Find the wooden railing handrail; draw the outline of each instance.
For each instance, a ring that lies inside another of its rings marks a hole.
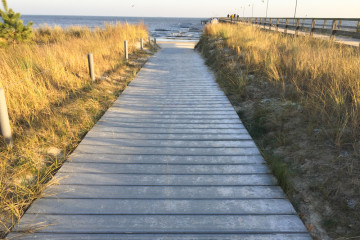
[[[308,32],[312,37],[315,32],[327,35],[332,39],[337,35],[360,39],[360,18],[299,18],[281,17],[277,18],[269,17],[240,17],[238,18],[220,18],[220,21],[231,21],[232,23],[241,22],[258,25],[271,30],[279,31],[280,28],[283,29],[285,34],[290,30],[295,31],[295,35],[299,35],[299,31]],[[344,22],[351,22],[351,24],[344,24]]]

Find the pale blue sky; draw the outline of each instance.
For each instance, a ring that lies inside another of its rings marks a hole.
[[[151,16],[156,17],[200,17],[223,16],[229,13],[237,12],[241,17],[245,12],[245,16],[251,16],[252,8],[252,4],[254,4],[254,16],[260,17],[265,16],[266,6],[266,0],[249,0],[149,0],[7,0],[9,6],[19,13],[26,14],[53,15],[80,15],[103,16],[138,16],[147,17]],[[298,4],[297,17],[343,17],[360,18],[360,0],[298,0]],[[293,17],[296,0],[269,0],[269,4],[268,17]]]

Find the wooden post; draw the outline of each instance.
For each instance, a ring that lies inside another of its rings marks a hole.
[[[149,35],[148,40],[149,46],[151,46],[151,37]]]
[[[295,34],[297,37],[299,33],[300,23],[300,19],[296,19],[296,27]]]
[[[304,31],[305,23],[305,19],[303,19],[302,22],[302,31]]]
[[[143,38],[141,38],[140,41],[140,49],[143,50],[144,48]]]
[[[339,20],[338,26],[338,30],[341,30],[342,20]]]
[[[126,39],[124,42],[124,49],[125,59],[128,60],[128,42]]]
[[[316,24],[316,20],[314,19],[312,19],[312,25],[310,33],[310,36],[313,36],[314,34]]]
[[[157,41],[155,37],[154,39],[154,45],[156,46],[157,45]]]
[[[280,19],[277,19],[276,22],[276,26],[275,30],[278,31],[279,31],[279,25]]]
[[[267,19],[266,17],[264,20],[264,29],[266,29]]]
[[[3,88],[0,88],[0,125],[1,133],[9,147],[12,148],[13,146],[13,142],[12,135],[9,118],[7,106],[5,96],[5,92]]]
[[[360,21],[359,19],[357,26],[357,28],[356,32],[360,32]]]
[[[95,79],[95,75],[94,64],[93,55],[94,54],[90,53],[88,55],[88,60],[89,74],[90,78],[94,83]]]
[[[285,28],[284,33],[287,34],[288,27],[289,23],[289,19],[286,19],[285,26]]]
[[[337,24],[337,20],[333,20],[332,25],[332,31],[330,37],[331,40],[334,40],[336,32]]]
[[[324,20],[323,30],[324,29],[326,29],[327,25],[327,20]]]
[[[271,30],[272,26],[272,19],[269,19],[269,30]]]

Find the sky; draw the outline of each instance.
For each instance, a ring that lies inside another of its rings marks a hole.
[[[74,15],[97,16],[126,16],[149,17],[197,17],[201,18],[219,16],[224,16],[230,13],[236,13],[242,16],[251,17],[253,12],[253,17],[265,17],[267,2],[268,1],[268,17],[293,17],[294,13],[296,0],[101,0],[7,0],[9,7],[22,14],[33,15]],[[360,0],[298,0],[297,13],[297,17],[314,17],[323,18],[327,17],[332,18],[360,18]]]

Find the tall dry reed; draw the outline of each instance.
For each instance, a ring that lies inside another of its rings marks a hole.
[[[255,71],[271,81],[280,83],[284,85],[289,84],[296,89],[296,98],[302,102],[312,113],[311,118],[319,122],[327,133],[339,147],[344,144],[352,144],[355,150],[359,150],[360,130],[360,54],[359,48],[355,48],[328,41],[324,41],[307,37],[295,37],[272,32],[265,32],[256,27],[245,25],[214,24],[205,26],[204,35],[224,40],[224,45],[234,50],[238,56],[238,60],[245,64],[249,72]]]

